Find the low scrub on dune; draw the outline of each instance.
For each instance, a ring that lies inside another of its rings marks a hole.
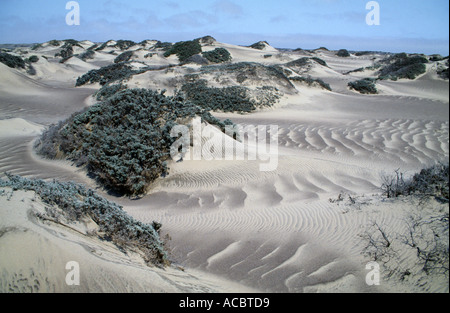
[[[233,112],[248,113],[253,111],[260,107],[269,107],[276,103],[279,99],[278,90],[273,87],[262,87],[257,90],[258,97],[252,97],[253,92],[249,88],[241,86],[233,86],[220,88],[207,86],[207,80],[198,80],[198,81],[187,83],[183,85],[181,90],[187,99],[200,106],[208,110],[228,112]]]
[[[164,53],[164,57],[169,57],[169,56],[174,54],[178,56],[179,61],[183,63],[185,62],[191,57],[202,52],[202,48],[198,40],[193,40],[191,41],[186,41],[178,42],[173,45]]]
[[[133,51],[126,51],[115,58],[114,63],[126,62],[130,60],[133,56]]]
[[[357,81],[351,82],[348,83],[348,86],[352,89],[357,91],[362,94],[376,94],[379,92],[378,91],[375,84],[376,80],[371,78],[366,78]]]
[[[216,48],[214,50],[202,53],[205,58],[209,61],[213,63],[221,63],[231,61],[232,58],[230,53],[229,52],[229,51],[224,48]]]
[[[337,56],[342,57],[349,57],[351,56],[348,50],[344,49],[340,49],[336,54]]]
[[[123,62],[119,63],[113,64],[103,67],[99,69],[92,70],[83,75],[77,79],[76,83],[76,87],[78,87],[90,83],[100,83],[100,85],[104,85],[120,80],[124,80],[137,73],[128,65]]]
[[[25,67],[25,62],[21,57],[17,56],[7,53],[0,53],[0,62],[6,65],[11,68],[20,68],[24,69]]]
[[[395,80],[404,78],[409,79],[414,79],[418,76],[426,72],[426,66],[425,64],[429,62],[427,58],[423,56],[419,55],[409,55],[405,53],[399,53],[387,58],[387,59],[381,61],[381,64],[385,64],[379,72],[379,79],[388,79]]]
[[[177,138],[171,137],[170,132],[180,119],[188,119],[199,115],[206,122],[216,125],[224,130],[225,124],[215,118],[206,110],[180,97],[170,97],[161,92],[144,89],[131,89],[121,90],[119,85],[117,94],[112,91],[112,96],[80,113],[75,114],[66,121],[53,126],[46,132],[42,136],[36,145],[37,153],[49,158],[67,158],[74,161],[76,165],[85,167],[90,175],[94,177],[105,187],[110,190],[121,194],[136,195],[144,194],[149,187],[157,178],[166,176],[169,170],[167,162],[170,158],[170,147]]]
[[[160,237],[161,224],[155,222],[151,225],[140,222],[127,215],[122,207],[100,196],[96,192],[81,185],[70,182],[47,181],[25,178],[6,173],[8,180],[0,180],[0,187],[11,187],[13,191],[18,190],[34,191],[48,206],[44,215],[40,213],[36,217],[46,221],[52,221],[58,223],[61,218],[70,223],[91,219],[98,225],[95,235],[104,240],[111,241],[122,249],[130,249],[140,252],[147,264],[160,266],[169,264],[168,257],[163,242]]]
[[[309,76],[308,77],[294,76],[296,77],[292,77],[288,78],[292,81],[295,81],[303,83],[309,86],[320,86],[320,87],[330,91],[332,91],[332,90],[331,86],[327,83],[320,79],[315,79]]]

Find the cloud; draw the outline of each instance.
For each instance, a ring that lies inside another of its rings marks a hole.
[[[228,0],[216,0],[212,6],[214,10],[217,13],[225,15],[232,18],[238,18],[244,16],[244,9],[239,5],[235,3]]]
[[[200,10],[196,10],[183,13],[179,13],[164,19],[165,24],[167,29],[177,29],[194,28],[198,28],[215,22],[215,17],[212,15],[207,13]]]

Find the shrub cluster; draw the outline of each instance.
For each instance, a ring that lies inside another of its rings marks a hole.
[[[81,60],[85,61],[89,59],[93,59],[95,54],[95,51],[91,50],[88,49],[88,50],[78,56]]]
[[[202,52],[202,48],[198,41],[199,40],[193,40],[191,41],[184,41],[178,42],[176,43],[172,46],[164,53],[164,57],[168,57],[171,55],[176,54],[180,62],[184,63],[187,59],[196,54],[198,54]]]
[[[130,40],[118,40],[114,46],[115,47],[119,48],[121,50],[126,50],[130,48],[131,47],[136,45],[136,43]]]
[[[77,79],[76,83],[76,87],[84,85],[88,83],[99,83],[103,85],[120,80],[128,78],[138,72],[133,70],[130,66],[124,63],[116,63],[118,64],[113,64],[103,67],[99,69],[92,70],[83,75]]]
[[[250,44],[250,48],[257,49],[257,50],[261,50],[265,49],[266,45],[270,45],[265,41],[260,41],[258,42],[251,45]]]
[[[28,60],[30,63],[35,63],[39,61],[39,57],[35,55],[33,55],[29,57]]]
[[[127,86],[120,83],[121,84],[108,85],[104,85],[100,90],[96,92],[96,98],[98,101],[102,101],[112,96],[120,91],[127,89]]]
[[[111,241],[121,248],[127,248],[136,249],[142,252],[147,263],[157,265],[165,265],[169,263],[167,254],[164,249],[164,245],[160,238],[160,233],[161,224],[155,222],[151,225],[145,224],[132,218],[118,205],[103,198],[90,189],[86,189],[84,186],[70,182],[59,182],[57,181],[47,182],[40,180],[29,179],[18,176],[7,174],[8,181],[0,179],[0,187],[10,187],[14,190],[19,190],[34,191],[41,198],[43,202],[53,206],[58,206],[62,211],[62,215],[70,222],[80,221],[85,218],[91,218],[99,227],[97,235],[101,238],[105,240]],[[57,219],[59,213],[55,212],[54,208],[46,208],[47,214],[52,218]]]
[[[168,42],[163,42],[159,41],[155,44],[154,49],[160,49],[164,51],[166,51],[170,49],[173,45],[172,43]]]
[[[323,60],[317,57],[311,57],[313,58],[306,57],[302,57],[302,58],[286,63],[285,65],[289,67],[303,67],[311,63],[310,59],[311,60],[312,60],[319,64],[323,66],[328,66],[326,62]]]
[[[449,202],[449,164],[439,164],[422,170],[409,179],[405,179],[403,173],[396,171],[395,175],[383,177],[383,184],[381,188],[384,194],[388,198],[392,198],[402,196],[415,195],[429,197],[433,197],[440,202],[447,203]]]
[[[47,132],[43,134],[36,146],[38,153],[46,157],[53,158],[57,156],[64,156],[72,160],[79,166],[85,166],[89,174],[97,178],[102,185],[109,189],[122,194],[138,195],[145,193],[151,183],[159,177],[168,175],[167,161],[170,157],[170,147],[176,139],[170,136],[171,129],[175,126],[178,119],[200,116],[209,122],[224,128],[226,126],[221,124],[205,110],[179,97],[169,97],[155,91],[144,89],[127,89],[116,93],[102,102],[90,107],[84,111],[74,115],[66,121],[50,128]]]
[[[344,49],[340,49],[336,54],[337,56],[342,57],[350,57],[350,52],[349,54],[348,50]]]
[[[126,51],[115,58],[114,63],[126,62],[130,60],[134,54],[133,51]]]
[[[0,53],[0,62],[5,64],[6,65],[11,68],[20,68],[24,69],[25,67],[25,62],[21,57],[17,56],[7,53]]]
[[[208,110],[220,110],[224,112],[250,112],[256,109],[256,106],[254,101],[250,99],[247,88],[240,86],[225,87],[225,88],[208,87],[206,80],[197,80],[199,81],[183,84],[182,89],[187,99],[200,106]]]
[[[376,80],[371,78],[365,78],[360,80],[352,82],[349,82],[348,85],[350,88],[355,90],[361,93],[362,94],[376,94],[379,92],[378,91],[375,84]]]
[[[425,64],[428,63],[428,59],[422,56],[417,55],[413,56],[410,56],[405,53],[400,53],[392,56],[381,62],[386,64],[379,72],[379,79],[388,79],[395,80],[403,78],[414,79],[418,76],[426,72],[426,68]]]
[[[320,79],[313,79],[313,78],[309,76],[305,78],[306,77],[295,76],[297,77],[290,77],[289,79],[292,81],[296,81],[307,84],[309,86],[319,85],[321,87],[327,90],[332,91],[331,86],[327,83]]]
[[[205,58],[209,61],[213,63],[220,63],[227,62],[232,60],[231,53],[230,55],[229,51],[224,48],[216,48],[214,50],[202,53]]]

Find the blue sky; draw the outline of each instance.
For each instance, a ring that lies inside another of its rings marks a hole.
[[[80,26],[70,26],[66,24],[66,16],[69,12],[66,8],[67,0],[0,0],[0,43],[27,43],[42,42],[54,39],[88,39],[94,41],[105,41],[111,39],[130,39],[136,41],[147,39],[155,39],[172,42],[192,39],[206,35],[210,35],[222,42],[243,45],[248,45],[260,40],[266,40],[273,46],[280,48],[301,48],[310,49],[324,46],[330,49],[369,50],[378,50],[394,52],[409,52],[449,54],[449,0],[378,0],[380,7],[380,26],[370,26],[366,25],[366,4],[370,0],[167,0],[78,0],[80,7]]]

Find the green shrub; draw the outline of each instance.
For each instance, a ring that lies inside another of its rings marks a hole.
[[[107,189],[123,194],[138,195],[144,193],[157,178],[166,176],[168,172],[167,162],[170,157],[170,147],[176,139],[170,136],[170,132],[179,119],[199,116],[211,123],[215,124],[224,129],[225,124],[216,119],[207,111],[180,97],[168,97],[155,91],[144,89],[128,89],[117,92],[103,101],[92,106],[79,113],[75,114],[66,121],[50,128],[41,137],[36,146],[37,152],[42,155],[50,158],[62,155],[72,160],[79,166],[85,166],[89,174],[97,179]]]
[[[115,58],[114,63],[126,62],[130,60],[134,54],[133,51],[126,51]]]
[[[350,52],[349,54],[348,50],[344,49],[340,49],[336,54],[337,56],[342,57],[350,57]]]
[[[195,104],[209,110],[220,110],[224,112],[250,112],[256,109],[256,106],[254,101],[250,99],[247,88],[239,86],[235,86],[222,88],[208,87],[206,80],[198,80],[198,81],[186,84],[181,87],[187,99],[191,101]]]
[[[205,58],[209,61],[213,63],[221,63],[231,61],[232,58],[230,53],[224,48],[216,48],[214,50],[202,53]]]
[[[323,66],[328,66],[326,62],[323,60],[317,57],[311,57],[313,58],[306,57],[302,57],[302,58],[286,63],[285,65],[289,67],[303,67],[309,64],[311,64],[311,60],[312,60],[319,64]]]
[[[266,45],[270,45],[265,41],[260,41],[258,42],[253,44],[248,47],[255,49],[260,50],[261,50],[265,49]]]
[[[135,71],[129,66],[124,63],[119,63],[106,66],[99,69],[92,70],[78,78],[76,82],[76,87],[84,85],[88,83],[100,83],[102,86],[106,84],[120,80],[126,79],[137,73],[137,71]]]
[[[39,57],[35,55],[33,55],[29,57],[28,60],[29,62],[34,63],[38,62],[39,61]]]
[[[11,68],[20,68],[24,69],[25,67],[25,62],[21,57],[9,54],[10,53],[0,53],[0,62],[5,64],[6,65]]]
[[[386,59],[381,62],[382,64],[386,64],[379,72],[379,79],[388,79],[395,80],[403,78],[410,79],[414,79],[418,76],[426,72],[426,68],[425,64],[428,63],[428,59],[422,56],[417,55],[413,56],[409,56],[405,53],[400,53],[392,56]]]
[[[202,48],[198,41],[197,40],[194,40],[190,41],[184,41],[175,43],[173,46],[164,53],[164,57],[168,57],[171,55],[176,54],[180,62],[184,62],[190,57],[196,54],[198,54],[202,52]]]
[[[295,76],[297,77],[290,77],[289,79],[292,81],[296,81],[307,84],[309,86],[319,85],[321,87],[327,90],[332,91],[332,90],[329,84],[325,83],[323,80],[319,79],[313,79],[313,78],[309,76],[305,78],[306,77]]]
[[[39,213],[37,218],[49,218],[58,219],[60,213],[70,222],[80,221],[90,217],[99,227],[97,234],[101,239],[111,241],[119,247],[123,249],[128,248],[138,250],[144,254],[144,259],[148,264],[161,265],[165,265],[169,264],[168,257],[164,247],[164,244],[160,238],[160,232],[161,224],[155,222],[151,225],[143,223],[134,219],[125,212],[122,207],[101,197],[94,191],[79,184],[54,181],[48,182],[41,180],[29,179],[18,176],[7,174],[8,181],[0,179],[0,187],[10,187],[14,190],[19,190],[34,191],[41,198],[43,202],[51,206],[57,206],[62,210],[61,213],[57,212],[54,208],[46,207],[46,217]]]
[[[164,42],[158,41],[154,47],[154,49],[163,49],[161,50],[166,51],[170,49],[173,45],[172,43],[168,42]]]
[[[136,45],[136,43],[130,40],[118,40],[114,46],[115,47],[119,48],[121,50],[126,50],[130,48],[131,47]]]
[[[91,50],[88,49],[88,50],[78,56],[81,60],[85,61],[89,59],[93,59],[95,54],[95,51]]]
[[[50,42],[49,40],[49,45],[56,47],[57,47],[61,45],[61,42],[58,40],[51,40]]]
[[[56,57],[60,57],[63,59],[67,59],[73,56],[73,45],[69,43],[67,43],[61,48],[60,52],[56,53],[55,56]]]
[[[349,82],[348,85],[350,88],[355,90],[361,93],[362,94],[376,94],[379,92],[378,91],[375,84],[375,79],[367,78],[353,82]]]
[[[95,96],[98,101],[102,101],[114,95],[120,91],[127,89],[127,86],[122,84],[116,84],[114,85],[107,85],[103,86],[100,90],[96,92]]]

